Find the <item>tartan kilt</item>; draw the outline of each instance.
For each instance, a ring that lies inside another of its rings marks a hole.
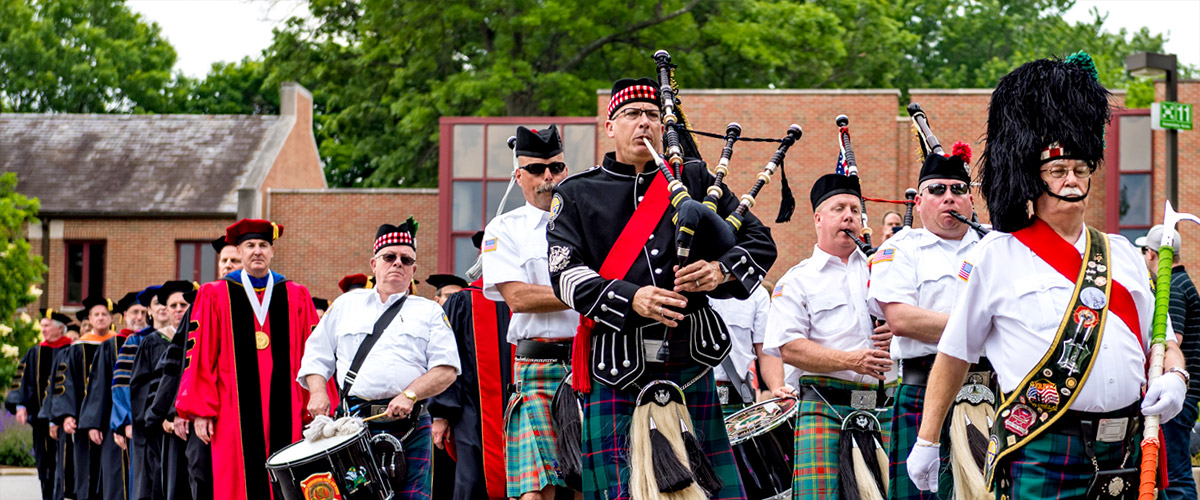
[[[559,475],[555,443],[556,433],[551,420],[553,395],[567,373],[566,366],[562,362],[516,359],[513,370],[516,389],[509,402],[510,410],[505,421],[507,492],[508,497],[519,497],[524,493],[540,491],[547,486],[567,486]]]
[[[794,438],[795,444],[795,457],[793,479],[793,500],[837,500],[839,496],[838,470],[840,430],[842,422],[837,414],[845,415],[853,411],[852,407],[841,405],[828,405],[820,401],[808,401],[803,399],[798,402],[799,408],[797,413]],[[807,376],[800,379],[799,385],[848,390],[874,390],[876,385],[850,382],[828,377]],[[890,429],[893,410],[890,408],[877,416],[881,426],[881,437],[885,450],[890,450]]]
[[[1085,452],[1084,440],[1080,437],[1053,433],[1051,428],[1019,449],[1009,454],[997,465],[994,491],[997,499],[1018,500],[1029,500],[1051,498],[1084,498],[1096,470]],[[1140,464],[1140,448],[1137,443],[1141,434],[1137,431],[1134,436],[1117,443],[1095,442],[1095,454],[1101,470],[1118,469],[1124,459],[1124,467],[1137,468]],[[1131,455],[1125,458],[1127,450]]]
[[[945,420],[941,433],[940,442],[944,444],[940,448],[941,462],[938,480],[938,493],[919,490],[912,482],[907,473],[906,460],[914,447],[923,413],[923,403],[926,387],[900,384],[897,389],[893,407],[893,418],[891,427],[890,478],[889,495],[892,500],[924,500],[949,499],[953,497],[953,476],[950,462],[949,429],[951,418],[949,414]]]
[[[423,415],[418,420],[412,431],[407,438],[401,440],[407,469],[404,484],[391,483],[394,490],[394,500],[430,500],[432,496],[432,456],[433,452],[431,419],[430,415]],[[385,430],[372,429],[368,421],[368,430],[372,436],[386,432],[392,435],[398,439],[402,438],[402,434]]]
[[[593,383],[592,391],[584,396],[583,441],[583,497],[588,500],[628,500],[630,496],[630,427],[639,389],[618,390],[601,383]],[[681,385],[708,370],[698,381],[683,391],[696,436],[724,486],[713,499],[720,500],[745,500],[745,496],[729,442],[721,407],[717,397],[713,375],[709,369],[693,363],[650,364],[641,381],[660,379],[670,380]]]

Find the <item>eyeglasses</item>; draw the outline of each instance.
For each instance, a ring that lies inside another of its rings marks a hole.
[[[934,196],[943,196],[948,188],[952,194],[960,196],[965,195],[969,192],[969,185],[965,183],[956,183],[948,185],[941,183],[933,183],[925,188],[928,193]]]
[[[1073,172],[1077,179],[1088,179],[1092,173],[1092,167],[1085,165],[1081,165],[1073,168],[1059,167],[1055,167],[1047,169],[1042,169],[1041,172],[1048,173],[1052,178],[1059,179],[1066,177],[1068,172]]]
[[[551,175],[558,175],[566,169],[566,164],[563,162],[554,162],[550,163],[533,163],[519,167],[535,176],[541,176],[549,168]]]
[[[648,119],[654,122],[658,122],[662,116],[658,109],[649,108],[645,109],[637,108],[628,108],[618,113],[617,116],[628,121],[636,121],[644,114]]]
[[[416,259],[408,256],[402,256],[392,253],[388,253],[380,256],[379,258],[389,265],[393,265],[398,257],[403,266],[412,266],[416,264]]]

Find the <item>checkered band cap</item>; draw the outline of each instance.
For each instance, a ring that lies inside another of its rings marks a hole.
[[[611,120],[619,108],[626,104],[633,102],[645,102],[659,105],[657,85],[651,80],[647,78],[637,79],[626,79],[618,80],[614,85],[608,107],[608,115]]]
[[[397,245],[406,245],[415,248],[415,241],[411,233],[405,232],[390,232],[377,237],[374,244],[374,252],[378,252],[379,250],[388,246]]]
[[[1044,163],[1057,158],[1071,158],[1071,155],[1067,151],[1059,142],[1055,141],[1046,146],[1040,153],[1040,160]]]

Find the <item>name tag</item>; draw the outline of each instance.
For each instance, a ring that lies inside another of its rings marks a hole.
[[[1128,418],[1118,418],[1114,419],[1101,419],[1097,426],[1097,433],[1096,440],[1102,442],[1119,442],[1124,441],[1128,427]]]

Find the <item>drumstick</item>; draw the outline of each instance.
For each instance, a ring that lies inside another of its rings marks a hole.
[[[369,417],[363,419],[363,422],[367,422],[387,416],[389,414],[386,412],[378,414],[377,414],[373,416]]]

